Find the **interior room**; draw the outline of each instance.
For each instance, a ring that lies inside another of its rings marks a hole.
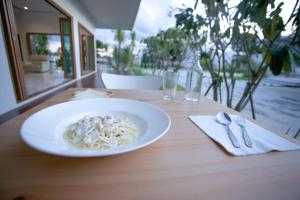
[[[23,0],[13,0],[13,9],[21,55],[24,75],[24,80],[27,96],[31,96],[35,94],[63,83],[73,78],[73,69],[71,49],[70,24],[70,19],[65,15],[45,1],[33,0],[28,0],[25,5]]]

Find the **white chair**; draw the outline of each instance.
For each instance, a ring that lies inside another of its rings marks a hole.
[[[112,74],[106,73],[102,73],[101,76],[103,82],[105,87],[108,89],[126,89],[147,90],[157,90],[161,89],[162,85],[162,77],[158,76],[142,76],[122,75]]]

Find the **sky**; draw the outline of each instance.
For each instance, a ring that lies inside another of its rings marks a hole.
[[[193,7],[195,0],[141,0],[140,8],[137,15],[133,29],[136,33],[137,37],[137,41],[149,36],[155,35],[161,30],[165,30],[169,28],[175,26],[175,19],[174,14],[176,14],[176,8],[183,8],[183,4],[188,7]],[[114,31],[107,29],[96,29],[96,38],[110,45],[115,45],[114,36]],[[288,19],[290,13],[292,12],[293,6],[296,0],[277,0],[276,3],[277,4],[282,1],[284,1],[284,5],[282,11],[282,16],[284,21]],[[197,13],[201,15],[204,11],[203,8],[198,6]],[[290,31],[291,27],[288,27],[286,32],[282,35],[286,35],[292,31]],[[233,4],[237,4],[240,0],[232,0]]]
[[[182,7],[182,4],[187,4],[185,5],[193,6],[195,0],[141,0],[140,6],[138,12],[133,28],[133,31],[135,31],[137,36],[137,40],[139,41],[144,38],[150,36],[155,35],[161,30],[165,30],[170,27],[175,27],[175,17],[170,16],[170,12],[179,7]],[[95,34],[97,39],[109,44],[115,44],[114,39],[114,32],[109,29],[97,29]]]

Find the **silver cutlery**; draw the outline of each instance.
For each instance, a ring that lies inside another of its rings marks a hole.
[[[241,127],[242,131],[242,133],[244,140],[246,146],[252,148],[252,141],[247,132],[246,127],[246,122],[245,118],[244,118],[240,116],[238,116],[236,120],[236,123]]]
[[[225,126],[227,131],[228,136],[232,144],[235,148],[240,148],[240,145],[237,139],[231,130],[229,126],[230,125],[232,121],[230,117],[227,113],[223,112],[221,112],[217,114],[217,122]]]

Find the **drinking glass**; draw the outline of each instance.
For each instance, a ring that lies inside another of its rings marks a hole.
[[[178,81],[179,77],[179,73],[178,72],[164,71],[163,74],[163,99],[169,101],[173,101],[175,98]]]

